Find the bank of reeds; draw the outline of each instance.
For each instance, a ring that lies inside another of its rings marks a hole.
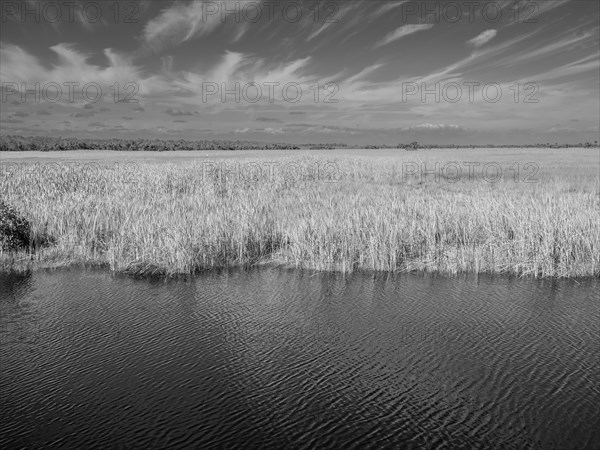
[[[0,259],[6,271],[19,266],[42,267],[75,264],[105,265],[113,270],[138,274],[187,274],[206,269],[267,263],[321,270],[430,271],[445,273],[506,273],[544,277],[600,276],[600,198],[597,180],[562,180],[556,176],[533,183],[516,182],[509,176],[493,184],[481,179],[452,182],[430,179],[403,179],[400,163],[390,160],[368,162],[341,158],[328,165],[326,160],[305,157],[281,161],[291,163],[286,172],[267,173],[264,165],[261,180],[232,171],[207,170],[206,164],[137,164],[136,172],[111,164],[92,172],[83,167],[19,166],[1,174],[0,183],[3,199],[27,218],[31,226],[33,250],[13,252],[3,250]]]

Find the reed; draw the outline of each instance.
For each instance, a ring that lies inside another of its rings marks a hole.
[[[109,164],[91,173],[84,167],[14,167],[2,173],[0,184],[3,200],[25,216],[30,224],[34,249],[14,252],[3,250],[0,259],[4,271],[22,267],[48,267],[76,264],[101,265],[122,273],[171,275],[190,274],[211,268],[271,264],[325,270],[411,271],[421,270],[445,273],[505,273],[543,277],[600,277],[600,189],[597,178],[551,175],[531,184],[518,182],[508,176],[493,184],[481,179],[452,181],[403,179],[401,161],[391,158],[372,159],[341,157],[330,159],[306,156],[282,158],[298,173],[252,180],[234,175],[208,171],[201,163],[137,164],[133,180],[129,169]],[[267,160],[241,158],[238,162],[261,164]]]

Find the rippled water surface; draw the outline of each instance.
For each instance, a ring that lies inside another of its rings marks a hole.
[[[5,448],[292,448],[600,448],[599,331],[600,280],[546,281],[490,277],[449,278],[419,275],[386,276],[325,274],[267,269],[204,274],[190,281],[152,281],[118,277],[99,271],[70,270],[36,273],[27,277],[0,276],[0,447]]]

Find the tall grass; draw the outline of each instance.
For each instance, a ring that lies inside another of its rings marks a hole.
[[[268,263],[322,270],[431,271],[446,273],[469,272],[507,273],[543,277],[600,276],[600,200],[598,179],[547,177],[534,184],[517,183],[510,176],[496,183],[465,179],[455,183],[402,179],[401,162],[390,158],[375,160],[336,158],[335,179],[323,180],[313,168],[324,165],[327,161],[311,157],[284,159],[301,167],[304,174],[297,182],[283,176],[253,181],[206,172],[201,164],[138,164],[133,183],[130,172],[111,164],[89,175],[84,167],[63,167],[50,171],[43,166],[14,168],[0,177],[0,188],[5,201],[24,214],[31,224],[34,242],[46,242],[31,255],[3,253],[0,258],[6,270],[24,259],[37,267],[78,263],[106,265],[112,270],[141,274],[184,274],[212,268]]]

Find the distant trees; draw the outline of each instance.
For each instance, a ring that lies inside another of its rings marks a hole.
[[[421,147],[420,146],[417,141],[413,141],[412,143],[408,144],[398,144],[398,146],[396,148],[402,149],[403,148],[408,151],[415,151],[419,149]]]
[[[94,150],[139,151],[216,150],[264,150],[299,149],[299,146],[283,143],[264,143],[245,141],[230,141],[208,140],[189,141],[185,140],[135,139],[93,139],[50,137],[42,136],[27,136],[5,135],[0,137],[0,151],[29,151]]]
[[[399,149],[404,149],[408,151],[414,151],[420,149],[432,149],[437,148],[450,149],[469,148],[473,149],[480,148],[556,148],[598,148],[598,142],[597,140],[593,143],[589,142],[572,144],[547,143],[525,144],[506,144],[502,145],[498,144],[464,144],[460,145],[454,144],[420,144],[415,141],[409,144],[399,144],[395,147]],[[387,148],[387,146],[368,146],[364,148]]]
[[[500,147],[515,148],[569,148],[573,147],[594,148],[598,147],[598,141],[573,144],[543,143],[519,145],[475,144],[436,144],[419,144],[416,140],[409,144],[387,145],[372,145],[333,143],[296,145],[284,143],[264,143],[249,141],[207,140],[198,140],[190,141],[181,139],[177,140],[143,139],[96,139],[37,136],[0,135],[0,151],[43,151],[92,150],[140,151],[215,150],[292,150],[304,148],[313,149],[331,149],[350,148],[375,149],[394,148],[415,151],[420,149],[443,148],[451,149],[462,148],[496,148]]]
[[[347,144],[339,143],[321,143],[317,144],[308,144],[307,147],[311,149],[332,149],[343,148],[347,148],[348,146]]]
[[[419,146],[419,145],[417,141],[413,141],[407,148],[407,150],[411,150],[414,151],[418,150]]]

